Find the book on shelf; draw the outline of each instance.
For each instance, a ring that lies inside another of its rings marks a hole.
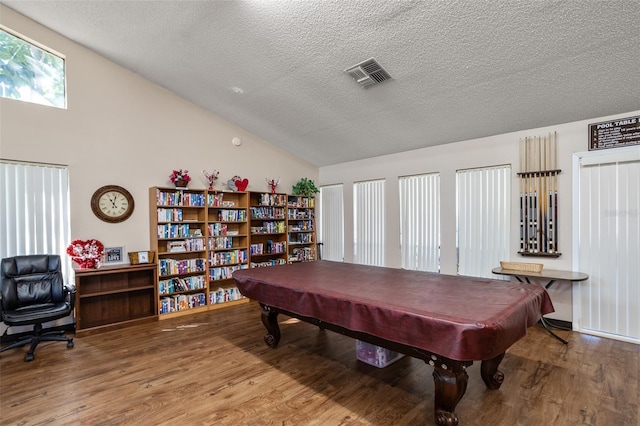
[[[169,252],[183,252],[187,251],[187,249],[184,241],[169,241],[167,244],[167,248]]]

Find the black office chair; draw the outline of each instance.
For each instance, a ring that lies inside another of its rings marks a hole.
[[[66,341],[68,349],[74,346],[72,338],[66,338],[63,332],[42,332],[42,323],[66,317],[73,311],[75,302],[75,290],[65,286],[63,280],[60,255],[30,255],[6,258],[1,260],[0,303],[0,317],[7,326],[18,326],[31,325],[35,326],[31,335],[0,349],[1,352],[31,343],[30,349],[25,357],[26,362],[33,360],[36,347],[41,341]],[[7,335],[8,327],[3,335]]]

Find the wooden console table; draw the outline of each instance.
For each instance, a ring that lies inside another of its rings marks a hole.
[[[76,299],[75,303],[76,317],[76,336],[80,337],[92,334],[116,329],[131,325],[158,320],[158,314],[157,301],[155,287],[157,280],[157,264],[104,266],[98,269],[75,269]]]
[[[590,277],[587,274],[580,272],[545,269],[539,272],[521,271],[517,270],[505,269],[501,267],[492,268],[492,273],[500,275],[506,275],[515,277],[519,282],[523,283],[532,284],[531,279],[539,279],[546,289],[548,289],[557,281],[566,281],[572,283],[586,280]],[[549,328],[550,326],[543,316],[541,319],[541,323],[548,333],[563,343],[568,345],[568,341],[567,341],[556,334]]]

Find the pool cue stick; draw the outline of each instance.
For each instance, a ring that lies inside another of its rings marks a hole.
[[[541,200],[543,204],[541,211],[544,218],[544,222],[542,224],[543,250],[544,253],[548,252],[548,234],[547,229],[548,223],[546,190],[547,186],[547,175],[546,171],[548,167],[547,156],[547,150],[548,138],[544,138],[543,145],[543,170],[545,171],[541,176],[542,185],[541,192]]]
[[[556,171],[553,176],[553,211],[554,219],[553,223],[554,229],[554,244],[553,249],[556,253],[558,249],[558,238],[559,234],[558,221],[558,209],[557,202],[558,204],[557,193],[557,184],[558,172]],[[554,170],[558,170],[558,148],[557,133],[554,132],[553,145],[554,143],[554,150],[553,154],[554,158]]]
[[[549,250],[552,254],[554,251],[554,243],[556,238],[555,227],[555,220],[553,216],[553,177],[555,173],[552,171],[549,175],[549,187],[547,192],[549,199],[549,230],[550,246]],[[549,155],[549,170],[555,170],[554,151],[554,138],[550,136],[549,146],[550,150]]]
[[[547,200],[548,207],[547,210],[548,222],[547,226],[548,240],[549,241],[548,248],[548,252],[551,253],[553,252],[553,239],[554,241],[553,218],[551,212],[552,201],[551,198],[550,193],[552,185],[552,180],[553,172],[549,171],[546,177],[547,185],[545,191],[545,197]],[[547,170],[553,170],[552,152],[552,137],[549,138],[548,149],[547,162],[548,166]]]
[[[521,174],[524,172],[523,142],[522,137],[519,141],[519,163],[520,167],[519,186],[520,208],[520,251],[524,251],[524,194],[524,175]]]
[[[536,202],[535,204],[536,199],[535,174],[533,174],[536,168],[535,162],[536,154],[535,156],[536,146],[536,138],[532,137],[530,140],[531,144],[530,161],[530,173],[532,173],[529,178],[530,178],[530,192],[531,196],[530,199],[531,203],[530,222],[530,229],[531,251],[536,253]]]
[[[536,251],[538,252],[542,250],[541,225],[542,227],[541,212],[540,192],[541,186],[540,174],[541,166],[541,146],[542,138],[538,136],[536,146],[537,154],[536,159],[537,163],[536,170],[536,224]]]
[[[533,241],[531,241],[531,229],[532,225],[531,216],[531,207],[532,203],[531,194],[531,175],[527,174],[527,251],[532,251],[533,245]],[[531,138],[527,136],[527,173],[532,172],[531,171]]]
[[[523,190],[523,182],[522,175],[519,180],[520,180],[519,185],[520,192],[519,196],[520,200],[519,199],[520,205],[520,250],[522,251],[524,248],[524,239],[523,218],[524,214],[523,209],[523,197],[524,199]]]

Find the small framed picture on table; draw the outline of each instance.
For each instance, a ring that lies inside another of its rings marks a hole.
[[[155,253],[152,251],[138,251],[136,252],[130,252],[128,253],[131,265],[154,263],[154,257]]]
[[[107,265],[116,264],[120,264],[124,262],[124,257],[125,249],[122,245],[118,247],[105,247],[104,252],[104,264]]]

